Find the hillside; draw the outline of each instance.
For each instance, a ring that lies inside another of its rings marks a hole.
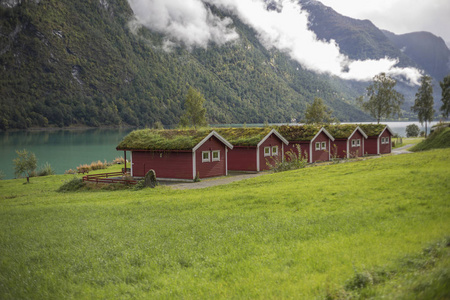
[[[448,179],[450,175],[450,149],[441,149],[405,155],[397,155],[267,175],[226,185],[197,190],[174,190],[170,188],[114,190],[116,186],[101,189],[94,183],[91,190],[61,193],[55,191],[66,182],[74,182],[74,175],[61,175],[32,178],[29,184],[22,184],[26,179],[0,180],[0,244],[1,254],[0,299],[173,299],[364,299],[368,296],[377,299],[449,299],[449,230]],[[109,172],[118,170],[123,166],[115,165]]]
[[[165,35],[142,27],[136,27],[134,14],[126,0],[72,0],[20,1],[0,0],[0,66],[3,74],[0,78],[0,130],[55,126],[153,126],[157,121],[171,127],[179,122],[187,89],[191,86],[203,93],[206,99],[207,117],[211,124],[226,123],[284,123],[293,119],[302,120],[307,103],[320,96],[334,111],[334,115],[341,121],[367,121],[372,119],[356,107],[354,99],[364,93],[368,83],[317,74],[303,67],[284,52],[263,46],[256,31],[232,13],[209,4],[208,8],[217,18],[230,18],[239,39],[221,46],[211,42],[205,48],[177,46],[167,51]],[[317,1],[303,0],[303,7],[310,12],[310,27],[321,40],[336,39],[343,54],[354,60],[382,58],[386,56],[399,58],[399,66],[419,66],[413,55],[407,55],[369,21],[354,20],[341,15]],[[399,84],[398,89],[405,94],[406,102],[403,108],[409,114],[416,90],[405,84]],[[433,63],[442,65],[440,56]],[[439,94],[440,89],[436,88],[434,93]]]
[[[411,151],[421,151],[433,149],[446,148],[450,148],[450,127],[443,127],[445,128],[436,129],[429,135],[427,139],[424,140],[420,143],[411,148]]]
[[[205,94],[209,121],[213,123],[276,122],[286,122],[293,118],[300,119],[307,103],[312,101],[315,96],[322,97],[335,111],[337,117],[343,121],[367,119],[359,110],[348,104],[357,95],[349,89],[342,88],[336,83],[329,83],[327,78],[305,70],[282,54],[274,50],[268,52],[257,40],[253,31],[234,17],[233,21],[240,36],[239,42],[222,46],[209,45],[208,50],[196,49],[188,51],[180,46],[170,53],[162,50],[162,36],[141,27],[137,35],[132,33],[129,24],[133,14],[126,0],[102,1],[25,1],[12,8],[0,7],[0,66],[3,70],[0,80],[0,129],[40,126],[65,126],[83,124],[91,126],[128,124],[134,126],[150,126],[158,120],[167,125],[177,124],[183,108],[184,97],[189,86],[193,86]]]
[[[436,36],[428,32],[416,32],[405,34],[397,35],[391,32],[383,30],[383,32],[390,41],[407,56],[416,62],[423,69],[434,78],[438,81],[442,81],[444,77],[450,74],[450,51],[442,38]]]

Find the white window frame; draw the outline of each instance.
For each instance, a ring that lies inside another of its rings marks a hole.
[[[356,140],[354,139],[352,139],[352,147],[356,147]]]
[[[278,146],[272,146],[271,150],[272,152],[272,156],[278,156]]]
[[[361,146],[361,141],[362,140],[358,139],[356,141],[356,146],[359,147]]]
[[[271,155],[271,148],[269,145],[268,147],[264,147],[264,157],[272,156]]]
[[[211,160],[211,158],[210,151],[202,151],[202,162],[210,162]],[[205,154],[207,154],[207,158],[205,158]]]
[[[315,150],[317,151],[321,149],[321,142],[316,142],[315,145]]]
[[[220,161],[220,150],[214,150],[211,155],[212,159],[213,162],[218,161]],[[217,158],[214,157],[215,154],[217,154]]]
[[[326,146],[326,142],[324,141],[325,142],[321,142],[321,150],[326,150],[327,149]]]

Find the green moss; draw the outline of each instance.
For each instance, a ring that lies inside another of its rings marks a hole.
[[[218,128],[214,130],[217,132],[234,146],[256,146],[272,129],[268,127],[260,128],[262,127],[255,127],[251,128]]]
[[[339,139],[348,138],[355,130],[358,126],[359,125],[354,124],[341,124],[339,125],[329,125],[325,126],[325,129],[335,138]]]
[[[380,135],[386,126],[385,124],[360,124],[359,127],[369,136],[376,136]]]
[[[277,128],[276,128],[279,133],[285,138],[289,141],[309,141],[319,132],[322,127],[317,125],[290,126],[284,125]]]
[[[127,135],[117,147],[117,149],[122,150],[142,149],[143,150],[189,150],[193,148],[212,131],[210,129],[190,130],[162,130],[144,129],[134,131]]]

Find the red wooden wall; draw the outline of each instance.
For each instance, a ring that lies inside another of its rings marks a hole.
[[[283,142],[279,139],[276,135],[272,134],[260,145],[259,149],[260,171],[269,170],[270,166],[266,164],[268,163],[272,165],[273,165],[274,161],[278,160],[281,161],[282,159],[283,148],[282,147]],[[264,148],[267,147],[272,147],[274,146],[278,146],[278,155],[274,156],[274,155],[264,157]]]
[[[227,159],[226,150],[226,146],[215,137],[213,136],[200,147],[196,152],[196,171],[200,178],[206,178],[211,177],[224,176],[227,174],[226,165],[226,157]],[[206,151],[210,152],[210,162],[202,162],[202,151]],[[212,161],[212,151],[220,150],[220,161]]]
[[[139,151],[132,151],[132,164],[133,176],[142,177],[151,169],[155,170],[157,178],[191,179],[193,179],[192,160],[192,152],[190,151],[185,152]]]
[[[329,143],[330,139],[325,133],[321,132],[315,139],[311,141],[312,145],[311,150],[312,160],[310,160],[310,162],[323,161],[328,161],[329,159],[329,153],[330,149],[329,148],[330,144]],[[315,146],[316,142],[326,142],[326,149],[316,150],[315,151]]]
[[[349,145],[349,152],[350,158],[353,157],[360,157],[364,155],[363,150],[364,141],[365,139],[361,133],[357,130],[352,136],[350,136],[348,141]],[[356,140],[359,139],[360,141],[360,146],[353,146],[352,140]]]
[[[257,171],[257,166],[256,147],[244,147],[234,146],[234,148],[228,152],[228,169],[236,171]]]

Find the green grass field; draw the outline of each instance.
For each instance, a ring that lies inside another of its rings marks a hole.
[[[153,189],[59,193],[55,190],[75,175],[56,175],[29,179],[31,184],[23,184],[25,179],[0,181],[0,299],[50,299],[79,298],[124,299],[175,298],[198,299],[223,298],[302,299],[397,298],[444,299],[450,297],[449,277],[450,209],[450,148],[310,168],[268,175],[227,185],[198,190],[179,191],[164,187]]]
[[[392,140],[393,141],[395,142],[395,146],[392,148],[394,149],[407,145],[412,145],[411,147],[423,141],[424,139],[423,137],[409,138],[401,138],[402,142],[401,144],[399,139],[393,137]]]

